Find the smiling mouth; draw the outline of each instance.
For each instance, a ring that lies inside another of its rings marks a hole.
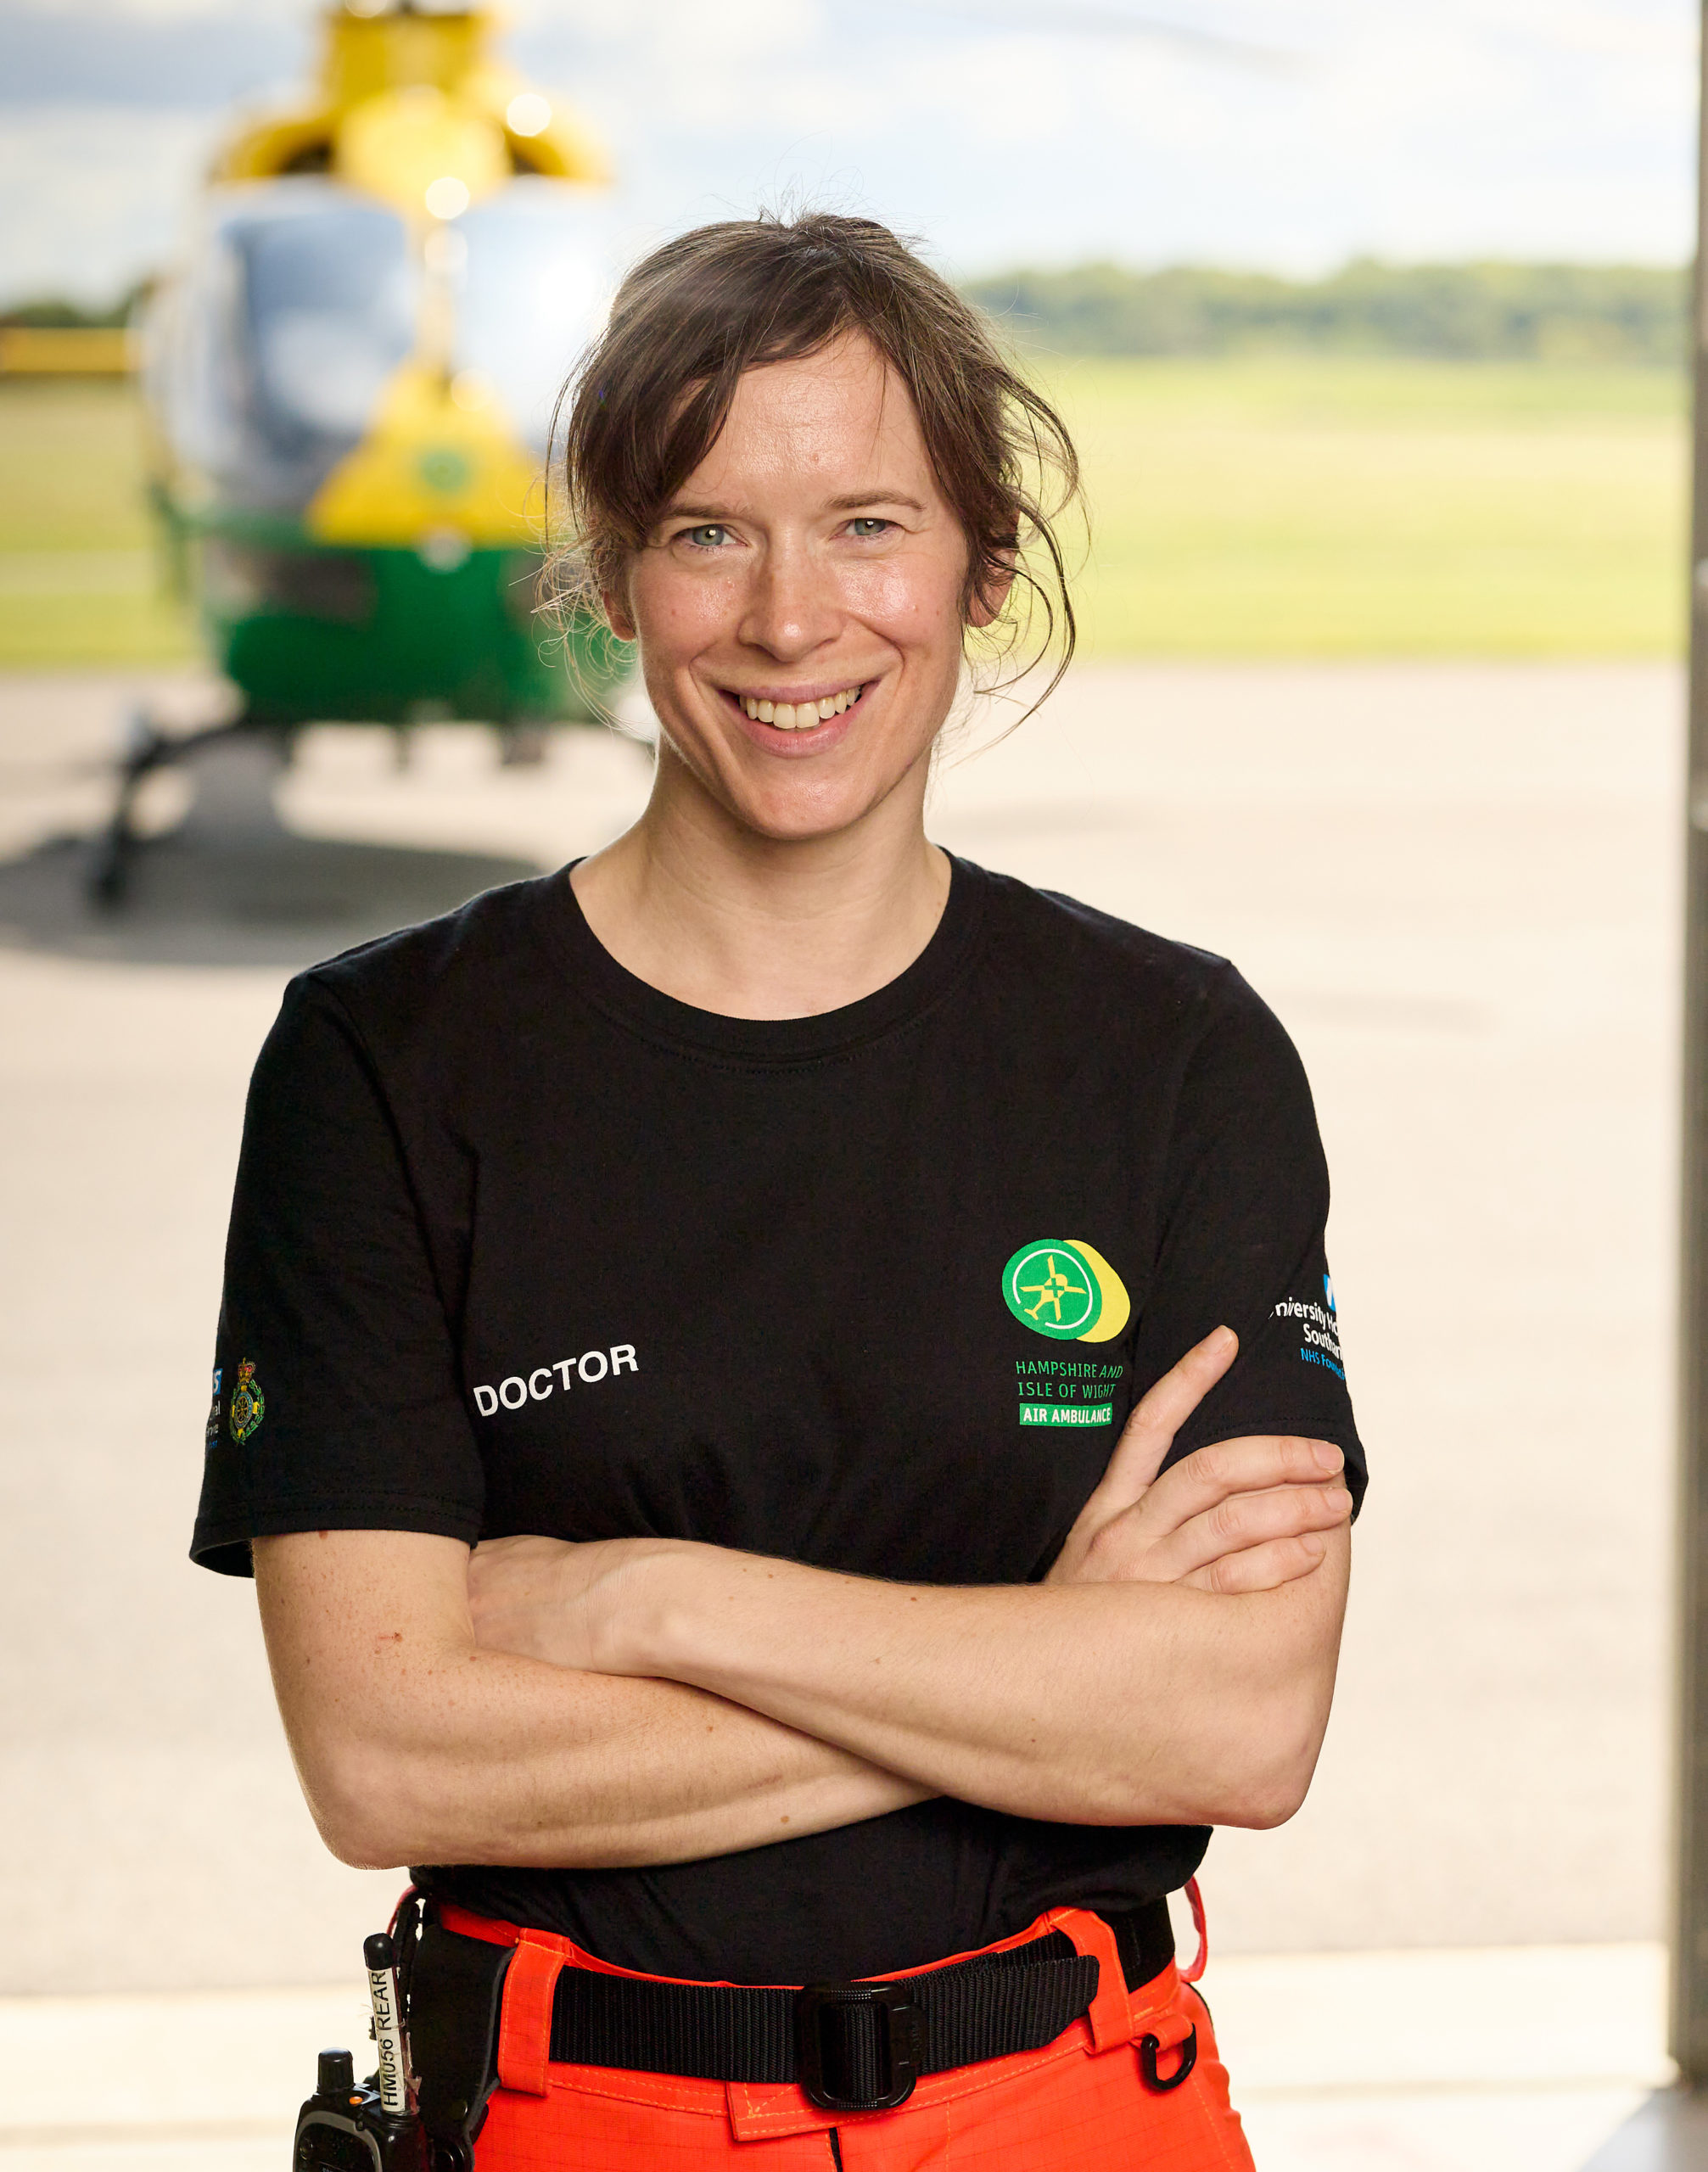
[[[780,702],[724,691],[727,698],[737,703],[750,719],[785,731],[809,730],[844,713],[859,701],[865,690],[865,681],[820,698],[793,703]]]

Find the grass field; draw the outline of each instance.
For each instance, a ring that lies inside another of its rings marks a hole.
[[[1244,656],[1638,656],[1675,652],[1683,641],[1687,437],[1683,379],[1656,369],[1302,358],[1298,360],[1061,361],[1044,372],[1082,450],[1092,507],[1092,554],[1081,585],[1087,650],[1096,653]]]
[[[1683,638],[1686,435],[1683,380],[1655,368],[1300,359],[1056,361],[1039,369],[1081,443],[1093,511],[1092,551],[1078,587],[1087,653],[1192,656],[1641,656],[1676,652]],[[0,383],[0,668],[160,661],[195,652],[188,621],[160,593],[142,498],[140,434],[134,395],[122,385]]]
[[[143,492],[143,473],[138,405],[131,388],[120,384],[0,383],[0,667],[149,663],[193,656],[193,635],[184,613],[165,598]]]

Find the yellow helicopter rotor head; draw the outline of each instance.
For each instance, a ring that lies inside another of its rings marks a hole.
[[[512,166],[504,132],[489,115],[430,85],[415,84],[364,98],[339,117],[334,140],[333,170],[344,181],[392,204],[412,220],[452,218],[510,180]]]

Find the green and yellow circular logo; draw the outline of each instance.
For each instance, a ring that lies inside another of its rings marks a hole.
[[[472,463],[464,453],[452,447],[432,446],[420,452],[416,462],[417,475],[428,490],[440,495],[455,495],[468,489],[473,473]]]
[[[1011,1313],[1030,1330],[1051,1339],[1103,1343],[1120,1335],[1128,1323],[1131,1308],[1128,1291],[1109,1262],[1084,1240],[1036,1240],[1013,1253],[1003,1271],[1003,1296]]]

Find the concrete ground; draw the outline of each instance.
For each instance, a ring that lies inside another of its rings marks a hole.
[[[1294,1032],[1314,1083],[1337,1193],[1330,1241],[1353,1391],[1373,1462],[1337,1713],[1310,1804],[1280,1833],[1219,1837],[1204,1878],[1217,1946],[1260,1985],[1248,2074],[1337,1951],[1420,1949],[1382,2041],[1412,2040],[1444,1988],[1425,1948],[1580,1949],[1531,1962],[1564,1995],[1654,1968],[1662,1924],[1668,1426],[1682,685],[1666,667],[1084,667],[1044,713],[988,753],[942,768],[932,830],[954,849],[1233,956]],[[249,839],[164,852],[140,869],[133,909],[104,922],[81,904],[78,846],[105,803],[98,764],[139,695],[191,719],[210,700],[195,681],[0,681],[0,1146],[9,1240],[0,1264],[0,1467],[11,1570],[0,1589],[0,1665],[7,1681],[0,1991],[24,1995],[123,1995],[339,1981],[398,1882],[341,1870],[317,1848],[272,1714],[249,1590],[186,1565],[225,1212],[248,1067],[291,967],[530,864],[552,865],[613,833],[645,793],[644,751],[608,735],[568,735],[542,768],[498,770],[480,734],[427,730],[401,772],[378,733],[313,733],[279,798],[310,848]],[[1268,2102],[1264,2165],[1453,2167],[1534,2166],[1576,2164],[1659,2068],[1658,2023],[1634,2052],[1537,2077],[1501,2052],[1516,2129],[1464,2095],[1453,2064],[1358,2083],[1389,2109],[1426,2085],[1429,2117],[1310,2125],[1330,2095]],[[1505,2044],[1512,2005],[1491,1951],[1483,2036]],[[151,787],[148,820],[172,820],[182,785]]]

